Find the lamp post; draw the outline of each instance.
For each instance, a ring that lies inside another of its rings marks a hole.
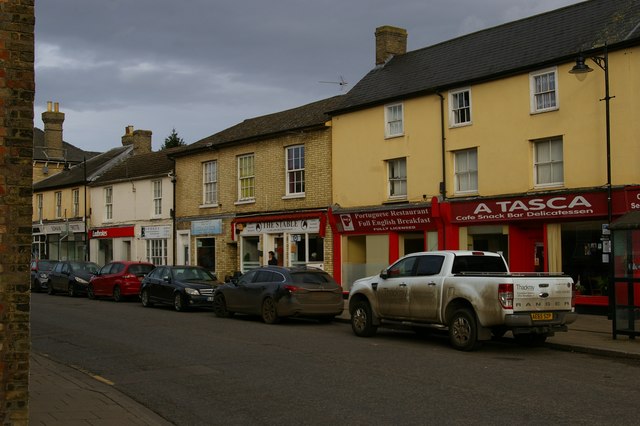
[[[607,219],[609,226],[612,221],[612,193],[611,170],[611,160],[610,119],[610,100],[616,96],[610,96],[609,85],[608,50],[606,43],[604,46],[603,56],[592,56],[590,59],[604,71],[605,85],[605,97],[599,100],[605,100],[606,152],[607,191],[607,206],[608,212]],[[575,66],[568,72],[578,75],[584,74],[594,71],[585,62],[584,55],[578,55]]]

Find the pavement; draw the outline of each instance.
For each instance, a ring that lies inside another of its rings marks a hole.
[[[42,354],[32,352],[30,372],[30,425],[62,426],[85,425],[168,425],[172,424],[138,402],[117,390],[111,382],[78,367],[61,364]],[[635,339],[619,335],[613,340],[612,321],[604,315],[580,314],[576,322],[570,325],[568,332],[558,333],[547,339],[546,346],[554,349],[612,357],[640,360],[640,337]],[[336,319],[342,322],[350,321],[346,311]]]

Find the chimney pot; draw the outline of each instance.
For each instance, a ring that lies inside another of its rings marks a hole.
[[[405,29],[391,26],[383,26],[377,28],[375,33],[376,43],[376,65],[381,65],[387,62],[392,57],[396,55],[401,55],[406,53],[407,43],[407,32]]]

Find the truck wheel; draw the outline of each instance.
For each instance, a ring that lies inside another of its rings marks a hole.
[[[371,337],[376,333],[377,327],[372,322],[372,313],[370,305],[367,301],[356,301],[351,312],[351,324],[353,332],[360,337]]]
[[[479,347],[481,343],[477,340],[477,324],[475,316],[469,309],[460,309],[455,311],[449,324],[449,336],[451,345],[457,350],[470,351]]]

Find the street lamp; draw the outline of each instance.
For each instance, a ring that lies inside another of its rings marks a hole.
[[[610,225],[612,221],[612,193],[611,170],[611,154],[610,150],[611,146],[610,135],[610,100],[616,96],[610,96],[609,87],[608,47],[605,43],[604,48],[603,56],[592,56],[590,59],[604,71],[605,85],[605,97],[599,100],[605,100],[606,130],[606,159],[607,181],[607,192],[608,224]],[[569,72],[578,76],[594,71],[586,64],[584,56],[581,53],[576,60],[576,64]]]

